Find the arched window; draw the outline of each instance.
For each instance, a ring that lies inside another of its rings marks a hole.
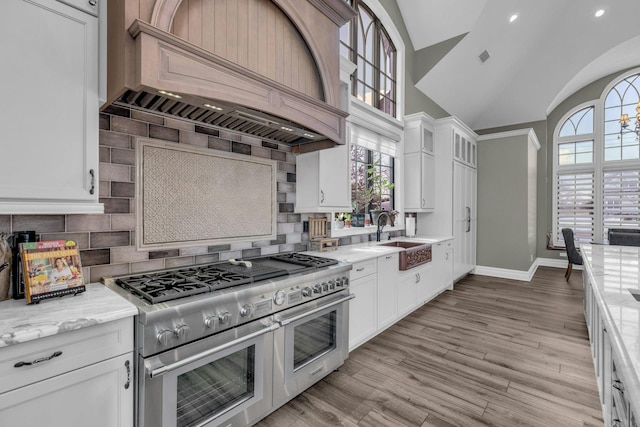
[[[577,242],[606,242],[608,228],[640,228],[640,73],[636,72],[610,84],[599,101],[576,107],[561,120],[554,135],[554,166],[555,188],[553,228],[555,243],[563,245],[561,229],[567,227],[573,229]]]
[[[396,113],[397,86],[396,75],[396,49],[394,45],[380,21],[361,0],[350,0],[351,6],[357,11],[357,15],[349,23],[342,27],[340,32],[341,54],[348,58],[357,65],[352,88],[354,96],[369,105],[395,117]]]

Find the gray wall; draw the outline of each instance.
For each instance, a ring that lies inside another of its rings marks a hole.
[[[424,112],[434,118],[440,118],[450,116],[447,112],[422,92],[415,88],[416,81],[414,77],[418,79],[422,77],[428,70],[436,64],[438,60],[448,53],[462,37],[460,37],[420,50],[419,56],[417,55],[407,31],[400,11],[395,0],[379,0],[391,18],[398,31],[399,31],[404,42],[406,51],[405,58],[406,59],[404,76],[405,80],[405,115],[420,112]],[[415,70],[420,70],[422,73],[416,73]]]
[[[477,262],[479,266],[527,271],[536,255],[535,241],[536,217],[536,152],[529,143],[527,134],[479,141],[478,146],[478,193]]]

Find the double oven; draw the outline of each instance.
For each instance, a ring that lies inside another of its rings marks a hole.
[[[137,374],[137,426],[143,427],[248,426],[258,421],[342,365],[348,354],[348,303],[352,297],[348,288],[348,272],[352,266],[331,260],[320,266],[288,269],[286,274],[264,279],[263,270],[282,266],[283,259],[252,260],[249,267],[234,267],[234,273],[256,274],[260,280],[154,304],[139,304],[136,331],[138,353]],[[111,278],[104,282],[133,301],[136,296],[122,283],[133,276],[122,278]],[[168,309],[174,313],[166,315]]]

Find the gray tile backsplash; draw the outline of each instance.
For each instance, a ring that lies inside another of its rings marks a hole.
[[[290,251],[303,251],[308,249],[308,233],[303,233],[302,223],[310,217],[323,215],[293,213],[296,187],[296,158],[290,147],[248,136],[244,136],[149,113],[120,107],[110,107],[100,114],[99,154],[100,201],[105,204],[105,215],[0,215],[0,231],[36,230],[42,240],[72,239],[77,241],[80,246],[84,272],[91,282],[99,281],[102,276],[126,274],[202,263],[215,262],[232,258],[261,256]],[[163,251],[135,251],[135,153],[133,141],[135,136],[146,136],[224,151],[278,160],[278,235],[276,239],[238,244],[192,247]],[[340,245],[368,241],[370,235],[340,239]]]

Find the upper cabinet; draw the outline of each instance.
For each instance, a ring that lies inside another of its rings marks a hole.
[[[3,12],[0,16],[0,37],[7,42],[1,44],[0,89],[7,101],[0,116],[1,140],[5,155],[0,174],[0,214],[103,213],[103,207],[98,201],[98,90],[99,28],[96,2],[78,1],[32,0],[28,1],[17,0],[3,3]]]
[[[477,144],[474,139],[462,130],[456,129],[452,129],[453,149],[453,159],[473,168],[476,168],[477,164]]]
[[[338,211],[351,212],[351,207],[349,177],[349,157],[348,144],[334,148],[298,155],[296,161],[297,178],[296,189],[296,212],[319,212]]]
[[[434,119],[423,113],[417,113],[405,117],[404,137],[405,155],[405,210],[411,212],[432,212],[435,207],[435,166],[433,128]]]

